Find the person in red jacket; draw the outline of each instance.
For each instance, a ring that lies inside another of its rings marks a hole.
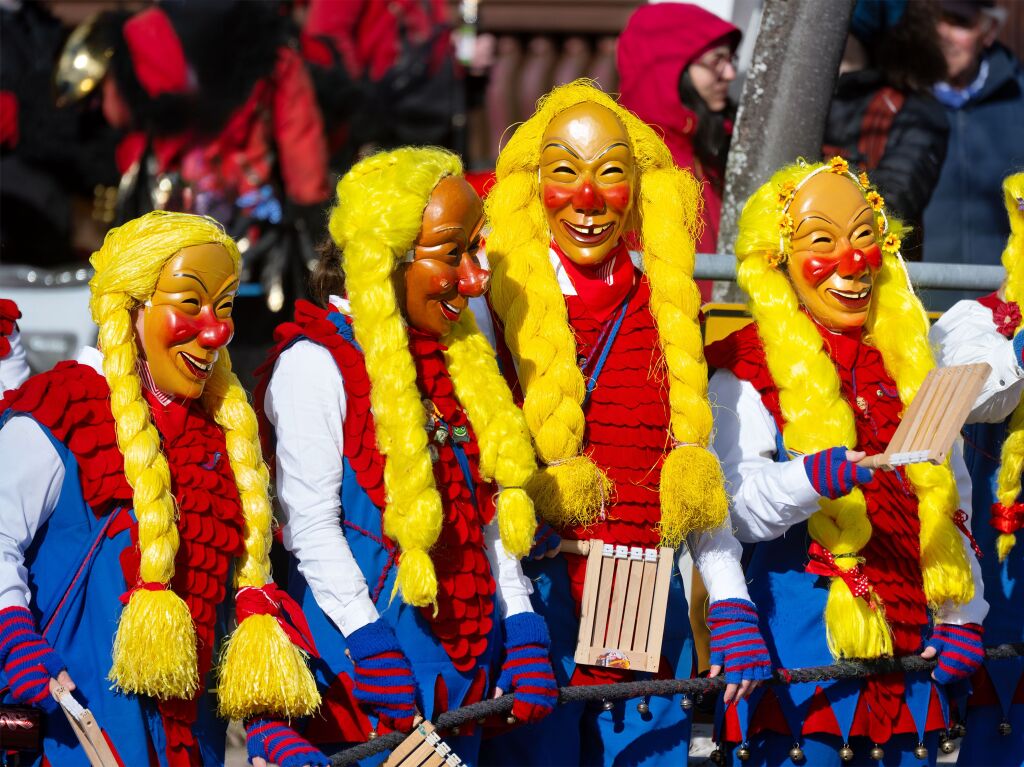
[[[639,7],[630,18],[619,40],[617,61],[620,78],[620,103],[662,133],[677,165],[692,171],[702,183],[703,204],[701,216],[704,225],[696,250],[702,253],[716,252],[725,165],[736,106],[728,97],[729,86],[736,76],[734,56],[741,39],[741,31],[730,23],[695,5],[683,3],[664,3]]]

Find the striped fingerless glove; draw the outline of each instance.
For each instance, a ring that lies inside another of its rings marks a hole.
[[[965,625],[939,624],[934,627],[931,637],[925,642],[925,647],[934,647],[937,652],[937,665],[933,673],[935,680],[943,685],[963,679],[973,674],[984,660],[984,649],[982,644],[983,628],[979,624],[970,623]]]
[[[745,679],[764,680],[771,678],[772,670],[770,657],[764,641],[758,628],[758,615],[755,607],[751,602],[740,599],[727,599],[713,602],[708,609],[707,623],[711,633],[710,642],[710,663],[714,666],[723,666],[726,683],[738,683]]]
[[[354,695],[365,709],[377,715],[382,723],[388,728],[404,732],[411,730],[417,712],[416,701],[416,686],[409,661],[403,652],[392,628],[382,618],[355,631],[346,638],[349,650],[354,666]]]
[[[514,692],[512,715],[521,722],[530,723],[538,721],[551,713],[557,702],[557,687],[548,653],[550,645],[550,637],[544,620],[537,614],[530,612],[509,616],[504,622],[506,657],[496,686],[507,692]]]
[[[1024,366],[1024,330],[1020,330],[1013,336],[1012,343],[1016,359],[1020,365]]]
[[[274,764],[280,767],[303,767],[308,764],[317,767],[327,767],[331,762],[326,756],[297,733],[283,721],[261,717],[246,721],[245,728],[247,739],[247,749],[250,762],[255,758],[262,758],[269,764]]]
[[[533,544],[528,556],[533,559],[541,559],[547,556],[552,550],[556,550],[560,546],[561,538],[549,524],[539,520],[535,533]]]
[[[814,490],[823,497],[834,499],[847,495],[854,487],[871,481],[872,476],[871,471],[847,460],[846,457],[847,447],[835,447],[803,457],[804,469]]]
[[[0,665],[12,696],[18,702],[41,707],[49,713],[55,712],[58,704],[49,693],[49,680],[66,668],[61,659],[38,633],[32,614],[26,607],[14,606],[0,611]]]

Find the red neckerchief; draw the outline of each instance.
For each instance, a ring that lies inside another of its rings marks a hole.
[[[580,299],[594,317],[600,321],[607,319],[622,303],[627,296],[634,283],[635,269],[630,258],[626,245],[621,241],[603,262],[593,267],[580,266],[567,257],[553,241],[551,245],[566,271]]]

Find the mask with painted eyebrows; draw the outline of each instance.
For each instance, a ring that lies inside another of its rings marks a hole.
[[[882,255],[878,242],[873,211],[856,183],[847,177],[831,173],[819,173],[807,181],[795,194],[789,212],[793,220],[792,251],[788,268],[790,280],[803,305],[819,323],[830,329],[842,332],[861,328],[866,322],[872,299],[873,282],[882,264]]]
[[[541,195],[551,235],[564,254],[575,263],[585,267],[602,263],[620,241],[632,209],[636,167],[627,131],[612,111],[598,104],[583,102],[560,112],[548,125],[542,138],[540,166]]]

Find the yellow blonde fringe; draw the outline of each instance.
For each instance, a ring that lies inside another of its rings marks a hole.
[[[1020,210],[1018,201],[1024,198],[1024,173],[1017,173],[1006,178],[1003,185],[1005,206],[1010,220],[1011,233],[1002,256],[1002,262],[1007,274],[1004,295],[1006,301],[1015,302],[1024,309],[1024,213]],[[1024,397],[1009,417],[1006,436],[1000,453],[1000,465],[997,475],[996,500],[1007,507],[1015,503],[1021,492],[1021,479],[1024,466]],[[997,537],[997,553],[1002,563],[1016,544],[1016,535],[1003,533]],[[1017,332],[1024,327],[1023,321]]]
[[[643,244],[645,269],[651,286],[651,306],[668,372],[672,438],[688,458],[668,456],[661,474],[661,519],[658,525],[666,545],[677,545],[687,533],[717,527],[727,519],[728,507],[720,465],[707,450],[712,420],[707,396],[707,371],[698,319],[701,298],[692,277],[701,196],[698,183],[689,172],[676,168],[668,148],[650,127],[585,79],[556,88],[541,100],[534,115],[520,125],[497,159],[497,181],[485,204],[493,231],[487,241],[488,258],[493,270],[491,302],[503,322],[506,342],[516,360],[525,395],[523,409],[542,468],[529,488],[540,515],[558,527],[593,523],[609,499],[609,478],[582,450],[586,423],[582,408],[585,384],[576,362],[576,348],[564,300],[548,255],[550,234],[541,202],[538,172],[542,137],[550,121],[563,110],[584,103],[611,110],[628,134],[637,170],[635,211]]]
[[[750,308],[764,346],[769,370],[779,388],[781,409],[786,421],[782,434],[787,448],[807,454],[839,445],[856,445],[853,412],[841,393],[839,376],[812,321],[800,309],[799,301],[786,274],[776,266],[786,260],[779,241],[780,190],[790,189],[819,168],[819,164],[794,164],[781,169],[747,201],[741,216],[737,243],[738,283],[750,295]],[[865,327],[866,340],[876,346],[896,383],[902,403],[908,406],[934,362],[927,336],[927,318],[909,283],[900,258],[886,252],[875,283],[873,306]],[[959,604],[973,597],[974,585],[963,542],[951,519],[958,508],[957,485],[948,466],[915,465],[907,471],[919,501],[921,563],[927,601],[935,608],[948,600]],[[824,617],[830,649],[836,657],[875,657],[892,653],[891,633],[876,595],[877,610],[872,610],[864,599],[854,598],[841,578],[832,578]],[[812,538],[834,554],[858,554],[869,541],[872,532],[863,495],[858,488],[843,498],[822,501],[807,525]],[[899,222],[888,217],[888,233],[898,236],[903,230]],[[847,557],[837,560],[840,567],[854,567],[857,560]],[[872,190],[858,186],[866,196]]]

